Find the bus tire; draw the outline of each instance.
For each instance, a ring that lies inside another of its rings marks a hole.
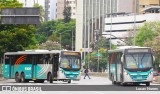
[[[52,83],[53,83],[53,81],[52,74],[50,72],[48,79],[49,77],[49,82]]]
[[[150,86],[150,82],[146,82],[146,84],[145,82],[146,86]]]
[[[71,83],[71,80],[68,80],[68,83]]]
[[[114,81],[114,76],[112,76],[112,83],[113,85],[117,83]]]
[[[16,73],[15,76],[15,81],[18,82],[16,83],[21,82],[19,75],[19,73]]]
[[[22,80],[20,81],[24,83],[25,81],[24,73],[21,73],[20,79]]]
[[[44,83],[44,80],[35,80],[34,83]]]

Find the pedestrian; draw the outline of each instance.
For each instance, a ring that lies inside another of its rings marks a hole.
[[[84,72],[85,73],[84,80],[87,75],[89,79],[91,79],[88,73],[89,71],[87,67]]]

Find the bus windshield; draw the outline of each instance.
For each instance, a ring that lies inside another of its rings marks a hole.
[[[134,54],[129,54],[125,55],[125,59],[126,63],[125,62],[126,68],[149,68],[153,66],[152,57],[152,55],[150,54],[145,54],[147,53],[141,54],[138,53]]]
[[[61,58],[60,65],[61,68],[74,69],[80,69],[81,65],[80,62],[80,58],[75,56],[64,56]]]

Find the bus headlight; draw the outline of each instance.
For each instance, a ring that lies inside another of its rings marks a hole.
[[[124,70],[124,75],[128,75],[129,74],[125,71]]]

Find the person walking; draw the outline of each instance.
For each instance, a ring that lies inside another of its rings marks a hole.
[[[89,71],[87,67],[84,72],[85,73],[84,80],[87,75],[89,79],[91,79],[88,73]]]

